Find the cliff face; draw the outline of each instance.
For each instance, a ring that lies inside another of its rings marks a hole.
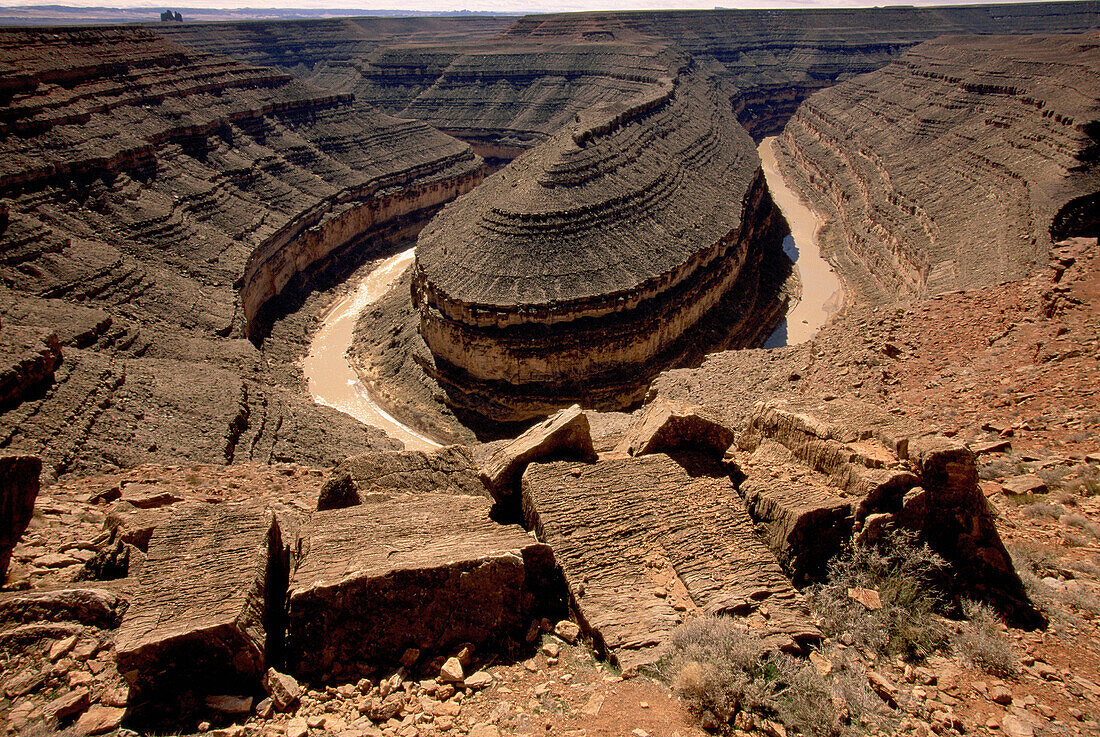
[[[0,444],[42,454],[58,469],[180,457],[222,462],[250,456],[319,459],[330,451],[279,450],[289,429],[303,419],[335,442],[389,442],[341,417],[322,421],[329,413],[266,384],[260,352],[241,337],[262,335],[264,305],[337,253],[368,250],[414,232],[440,204],[479,183],[483,163],[466,145],[419,122],[391,119],[344,95],[314,88],[278,71],[186,49],[143,30],[0,31],[0,123],[5,133],[0,139],[0,313],[4,330],[30,325],[57,331],[64,359],[51,384],[13,399],[0,417]]]
[[[675,80],[666,78],[629,103],[600,106],[586,111],[549,141],[523,155],[475,191],[442,211],[419,236],[412,297],[420,313],[420,332],[434,359],[428,369],[449,389],[452,402],[495,420],[525,420],[574,401],[602,407],[624,407],[638,400],[649,378],[678,352],[678,344],[738,282],[740,291],[755,292],[759,263],[766,249],[777,248],[786,227],[767,193],[752,141],[737,125],[716,90],[692,75]]]
[[[1073,32],[1097,28],[1100,2],[1074,2],[938,8],[883,8],[848,10],[749,10],[614,12],[528,16],[509,24],[501,19],[361,19],[283,23],[182,25],[161,31],[182,43],[281,68],[317,85],[355,95],[391,114],[420,119],[469,141],[482,156],[507,159],[546,139],[577,112],[603,102],[629,99],[642,91],[637,82],[652,82],[668,65],[653,58],[664,49],[690,57],[727,81],[738,119],[756,139],[777,134],[804,98],[837,82],[881,67],[917,43],[946,34]]]
[[[782,164],[798,188],[824,217],[823,246],[859,298],[879,300],[997,284],[1023,275],[1044,258],[1053,238],[1095,232],[1095,214],[1086,214],[1100,187],[1097,164],[1098,129],[1096,99],[1100,84],[1100,46],[1095,36],[946,38],[921,44],[883,69],[823,91],[803,103],[779,140]]]

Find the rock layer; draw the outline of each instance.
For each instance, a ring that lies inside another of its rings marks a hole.
[[[307,286],[313,272],[334,258],[359,259],[413,233],[440,204],[480,182],[483,164],[466,145],[419,122],[393,119],[341,94],[312,87],[284,73],[185,48],[142,29],[113,29],[0,31],[0,122],[6,134],[0,142],[0,308],[5,346],[18,331],[56,332],[58,345],[26,346],[26,359],[0,368],[0,391],[8,402],[0,411],[0,445],[38,455],[57,473],[154,461],[298,460],[330,463],[333,448],[395,447],[376,432],[278,385],[259,350],[242,338],[262,338],[270,319],[268,307]]]
[[[412,295],[420,313],[420,331],[434,359],[427,369],[448,387],[451,401],[495,420],[524,420],[574,400],[596,407],[622,407],[638,400],[648,378],[683,348],[683,339],[736,284],[751,294],[764,251],[777,247],[786,225],[768,196],[752,141],[733,121],[726,105],[702,79],[666,79],[626,105],[616,104],[589,110],[550,141],[529,152],[434,219],[418,240]]]
[[[780,161],[791,181],[826,221],[820,233],[823,249],[858,298],[881,300],[991,285],[1024,275],[1043,260],[1053,240],[1076,234],[1097,234],[1096,195],[1100,182],[1096,168],[1100,131],[1095,104],[1100,82],[1100,50],[1094,36],[941,38],[916,47],[885,68],[817,94],[802,105],[779,140]]]
[[[490,500],[477,496],[430,493],[315,513],[302,533],[303,553],[291,581],[288,602],[288,663],[293,672],[310,680],[357,679],[362,666],[394,665],[408,647],[435,654],[463,643],[499,645],[502,638],[512,636],[521,638],[532,616],[547,609],[555,597],[553,553],[516,525],[500,525],[489,518]]]
[[[626,671],[653,664],[674,628],[684,620],[703,614],[725,614],[744,618],[744,622],[783,647],[797,648],[820,637],[802,600],[770,552],[757,537],[752,522],[728,476],[702,472],[709,463],[696,457],[679,458],[686,467],[664,454],[586,464],[563,462],[533,464],[522,476],[524,516],[539,537],[550,545],[564,572],[582,624],[598,645]]]

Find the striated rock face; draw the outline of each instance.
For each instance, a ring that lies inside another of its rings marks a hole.
[[[51,380],[62,359],[61,344],[55,332],[31,327],[9,327],[0,329],[0,351],[3,355],[5,365],[0,366],[0,408],[17,404],[30,392]]]
[[[294,673],[311,680],[357,679],[360,665],[393,665],[409,647],[434,654],[465,642],[479,645],[510,636],[521,638],[532,617],[546,610],[556,595],[553,553],[516,525],[500,525],[489,518],[490,500],[479,496],[427,493],[412,497],[365,503],[354,507],[316,512],[302,532],[302,556],[292,577],[288,599],[287,662]]]
[[[269,66],[275,66],[328,89],[351,93],[391,114],[423,120],[471,143],[486,158],[510,159],[553,134],[576,113],[600,103],[631,98],[666,69],[655,57],[670,47],[689,55],[727,80],[737,116],[755,138],[778,134],[803,98],[840,80],[876,69],[919,42],[952,33],[1074,32],[1097,28],[1096,2],[1061,2],[988,7],[884,8],[809,10],[745,10],[614,12],[532,15],[514,21],[498,18],[367,18],[317,21],[169,25],[156,30],[183,44]]]
[[[200,704],[204,695],[245,695],[256,691],[266,666],[269,647],[276,646],[280,623],[271,622],[271,602],[280,602],[287,575],[285,555],[275,517],[261,506],[243,504],[199,504],[175,511],[171,520],[157,528],[141,571],[135,601],[123,618],[116,640],[117,667],[130,684],[132,717],[139,722],[157,721],[171,723]]]
[[[701,79],[664,80],[628,105],[610,105],[587,111],[550,141],[528,153],[436,217],[419,237],[413,281],[413,302],[419,308],[421,334],[434,359],[427,368],[449,391],[451,402],[496,420],[524,420],[573,401],[604,408],[623,407],[639,400],[648,378],[682,351],[685,337],[732,288],[754,294],[759,263],[768,248],[777,248],[786,226],[768,195],[751,140],[731,118],[726,103]]]
[[[483,163],[466,145],[419,122],[390,118],[344,95],[315,88],[278,71],[190,50],[138,28],[0,32],[0,123],[7,134],[0,143],[0,309],[5,345],[20,331],[56,332],[56,344],[26,344],[13,365],[0,369],[0,445],[39,455],[57,472],[159,461],[298,460],[329,463],[333,451],[395,446],[335,411],[316,407],[294,387],[279,386],[259,349],[242,338],[262,339],[270,322],[268,305],[298,293],[316,271],[338,257],[358,258],[413,234],[440,204],[479,183]]]
[[[413,451],[393,452],[375,451],[346,459],[339,463],[321,490],[317,505],[318,510],[335,509],[372,501],[376,502],[395,494],[408,493],[445,493],[487,497],[490,493],[479,477],[477,467],[468,447],[455,445],[445,447],[433,452]]]
[[[838,85],[805,101],[778,141],[781,163],[794,185],[826,219],[821,235],[823,247],[857,297],[875,301],[991,285],[1022,276],[1043,260],[1053,240],[1076,234],[1096,234],[1100,176],[1096,169],[1100,130],[1095,101],[1100,84],[1100,48],[1095,36],[944,38],[922,44],[881,70]]]
[[[635,458],[608,460],[593,464],[562,462],[532,464],[523,475],[523,508],[527,523],[552,549],[564,572],[583,627],[601,649],[628,672],[653,663],[675,626],[700,614],[725,614],[742,618],[745,624],[786,648],[798,648],[821,637],[805,605],[766,546],[760,541],[729,477],[708,471],[708,463],[694,456],[672,458],[662,453]]]

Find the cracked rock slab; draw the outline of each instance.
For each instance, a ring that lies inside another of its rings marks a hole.
[[[176,507],[171,518],[157,528],[141,571],[133,603],[123,618],[116,641],[117,666],[132,688],[131,700],[140,721],[146,708],[150,717],[163,717],[174,709],[186,714],[191,700],[208,694],[247,694],[257,689],[264,671],[269,640],[269,598],[279,602],[285,581],[279,528],[272,513],[252,504],[199,504]]]
[[[435,653],[465,642],[479,645],[522,634],[534,615],[546,605],[545,596],[553,591],[554,567],[552,551],[516,525],[501,525],[489,518],[492,502],[485,497],[430,493],[315,513],[301,533],[302,558],[289,588],[288,667],[294,674],[309,680],[358,678],[360,664],[393,664],[409,648]]]
[[[586,631],[628,672],[653,663],[675,627],[687,619],[705,614],[731,614],[783,647],[795,648],[820,637],[799,594],[795,591],[772,554],[755,533],[753,524],[729,478],[707,472],[715,466],[699,456],[654,454],[635,458],[607,460],[592,465],[564,462],[530,465],[522,478],[525,519],[543,541],[551,545],[564,572]]]

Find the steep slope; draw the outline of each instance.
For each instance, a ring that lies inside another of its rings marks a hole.
[[[479,183],[483,166],[467,145],[417,122],[392,119],[341,95],[311,87],[281,72],[186,49],[141,29],[0,32],[0,204],[0,315],[5,330],[24,324],[58,331],[64,360],[52,379],[44,377],[0,413],[0,446],[42,454],[57,471],[159,460],[224,462],[255,457],[325,462],[331,455],[322,442],[353,446],[381,442],[377,433],[268,384],[260,351],[242,337],[264,335],[267,304],[338,252],[371,250],[414,233],[439,204]]]
[[[992,285],[1024,275],[1044,259],[1053,239],[1096,232],[1100,120],[1100,37],[1093,36],[946,38],[921,44],[883,69],[824,91],[804,102],[778,142],[782,163],[797,187],[827,221],[821,235],[824,248],[859,297],[878,300]]]

